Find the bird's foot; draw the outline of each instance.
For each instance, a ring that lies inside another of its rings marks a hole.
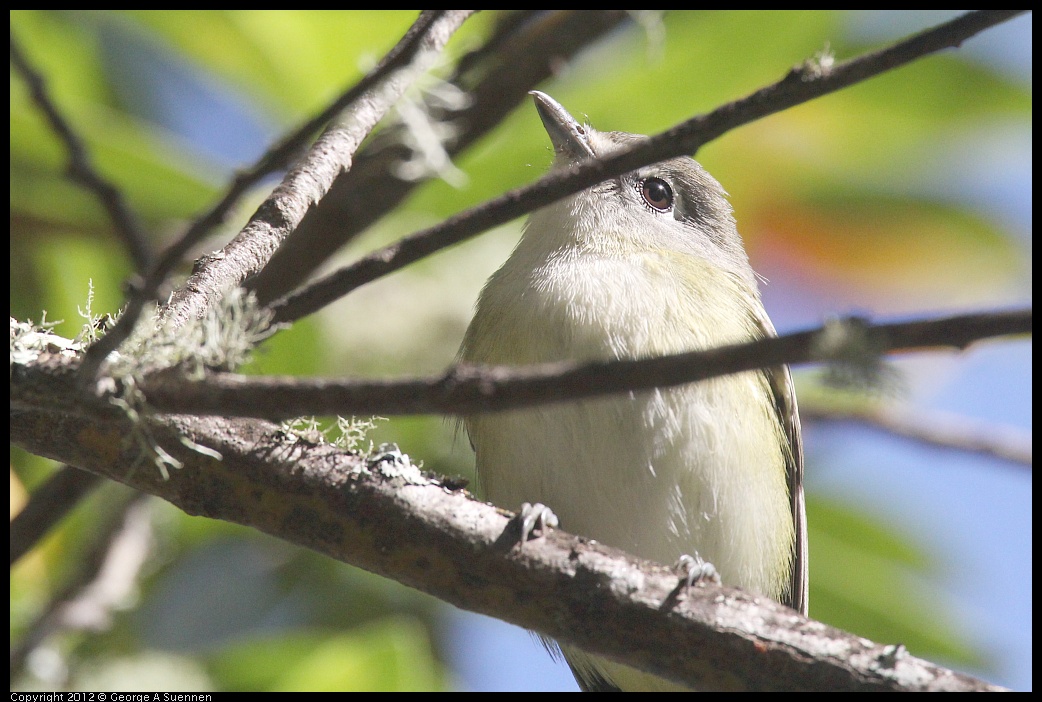
[[[704,582],[720,585],[721,579],[714,565],[702,559],[696,552],[692,555],[681,555],[675,567],[680,572],[688,587]]]
[[[519,515],[521,530],[521,544],[533,537],[533,532],[538,531],[545,536],[549,529],[557,527],[559,523],[558,518],[550,508],[540,503],[531,504],[526,502],[521,507]]]

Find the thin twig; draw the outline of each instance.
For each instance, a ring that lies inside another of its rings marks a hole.
[[[94,193],[108,214],[115,227],[117,233],[125,245],[138,271],[148,270],[153,254],[145,228],[124,199],[122,191],[100,173],[92,163],[85,143],[51,98],[42,74],[33,67],[18,44],[12,29],[10,37],[11,62],[24,80],[34,101],[46,118],[56,136],[64,145],[68,154],[67,176]]]
[[[858,422],[927,445],[959,451],[980,454],[1026,466],[1032,466],[1032,434],[1009,426],[990,424],[963,416],[919,407],[909,408],[891,406],[871,407],[834,407],[827,404],[801,402],[800,415],[802,421],[845,422]]]
[[[980,339],[1031,333],[1032,310],[980,313],[887,324],[871,324],[860,318],[830,323],[820,328],[747,343],[656,358],[585,363],[566,362],[516,368],[467,366],[452,368],[443,376],[395,381],[362,381],[214,374],[201,381],[189,381],[175,373],[148,380],[143,387],[149,402],[157,411],[282,419],[305,415],[402,414],[446,414],[455,415],[504,410],[622,392],[671,386],[762,367],[848,359],[891,352],[952,347],[961,349]]]
[[[277,322],[293,321],[314,312],[351,291],[425,257],[597,183],[650,163],[696,152],[702,145],[737,127],[873,77],[945,48],[955,47],[976,34],[1025,11],[978,11],[969,13],[880,50],[866,54],[830,68],[802,66],[793,69],[782,80],[706,114],[694,118],[609,157],[554,171],[531,185],[518,188],[377,251],[272,304]]]
[[[424,11],[396,46],[356,85],[337,101],[338,106],[349,105],[342,119],[328,128],[258,210],[240,234],[221,251],[198,262],[191,278],[177,291],[163,312],[168,323],[179,324],[209,306],[229,287],[261,269],[286,235],[296,227],[309,207],[324,196],[337,174],[350,168],[352,157],[359,144],[407,86],[444,46],[453,33],[473,11]],[[158,289],[168,272],[194,242],[227,214],[226,203],[238,196],[230,191],[221,203],[194,225],[186,235],[166,252],[132,294],[126,309],[114,327],[88,350],[81,372],[85,380],[93,381],[108,355],[128,337],[146,305],[156,298]],[[283,147],[270,153],[283,154],[297,146],[291,137]],[[319,120],[328,116],[324,112],[298,132],[311,132]]]

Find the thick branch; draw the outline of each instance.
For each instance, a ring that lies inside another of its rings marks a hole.
[[[185,466],[165,481],[123,445],[129,426],[109,414],[84,419],[51,413],[18,412],[11,416],[11,440],[29,451],[70,463],[166,499],[186,512],[245,525],[422,590],[458,606],[497,617],[670,678],[705,687],[727,689],[885,690],[996,689],[912,657],[901,647],[881,646],[807,619],[778,604],[732,589],[709,587],[677,591],[678,578],[670,569],[630,558],[618,551],[557,531],[519,548],[507,514],[423,475],[398,458],[368,462],[328,446],[315,446],[262,421],[168,416],[151,423],[152,434]],[[36,383],[38,373],[50,373],[50,388],[64,379],[66,394],[77,392],[74,373],[55,373],[53,364],[72,365],[71,359],[60,358],[16,366],[12,383]],[[194,452],[180,444],[181,436],[222,454],[221,461]]]

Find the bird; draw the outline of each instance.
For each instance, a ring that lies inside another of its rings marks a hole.
[[[766,596],[806,615],[808,608],[808,554],[803,482],[803,450],[796,398],[789,368],[782,366],[727,375],[693,383],[463,417],[475,453],[478,492],[499,506],[555,517],[564,529],[659,563],[712,564],[722,583]],[[502,366],[647,358],[776,337],[723,187],[693,158],[682,156],[642,167],[563,198],[531,214],[511,255],[484,285],[458,355],[460,363]],[[541,91],[530,92],[554,149],[556,169],[605,158],[648,138],[638,134],[597,130],[576,120],[559,102]],[[581,689],[589,691],[683,690],[685,686],[564,644],[560,648]]]

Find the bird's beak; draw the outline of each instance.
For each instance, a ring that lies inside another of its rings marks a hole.
[[[557,155],[570,162],[579,162],[596,156],[590,144],[587,129],[573,118],[562,105],[548,95],[538,91],[528,93],[533,96],[538,113],[551,140]]]

